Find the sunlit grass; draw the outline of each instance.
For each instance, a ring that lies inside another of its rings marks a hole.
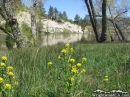
[[[130,76],[127,75],[130,73],[130,66],[126,63],[130,63],[130,61],[128,62],[128,58],[130,57],[130,44],[128,43],[108,43],[104,44],[71,44],[71,45],[74,49],[74,51],[71,57],[74,58],[76,63],[80,62],[83,57],[87,58],[87,60],[84,65],[84,69],[86,70],[86,73],[80,77],[78,81],[80,85],[78,85],[78,89],[72,92],[76,93],[75,94],[75,97],[91,97],[92,92],[97,89],[100,89],[108,91],[114,89],[119,89],[125,91],[130,91]],[[16,92],[15,92],[13,97],[56,97],[60,96],[61,97],[65,97],[65,93],[64,95],[61,91],[64,87],[62,87],[62,83],[57,82],[58,78],[55,72],[58,71],[59,67],[64,65],[58,60],[58,58],[59,54],[64,47],[64,45],[56,45],[54,46],[48,46],[40,48],[16,49],[8,51],[1,51],[0,53],[0,57],[4,56],[3,55],[7,56],[8,59],[6,63],[14,67],[16,76],[18,76],[19,87]],[[48,66],[48,62],[52,62],[54,64],[52,64],[54,72],[52,74],[50,67]],[[108,76],[108,80],[107,85],[105,85],[104,80],[104,76]]]

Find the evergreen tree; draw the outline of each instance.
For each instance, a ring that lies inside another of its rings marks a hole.
[[[63,15],[60,11],[59,14],[59,19],[63,19]]]
[[[45,10],[44,5],[42,1],[43,0],[39,0],[37,6],[37,12],[39,15],[44,16],[46,11]]]
[[[77,14],[76,14],[74,19],[75,21],[79,21],[80,20],[80,16]]]
[[[54,8],[51,6],[50,6],[48,14],[48,16],[52,17],[54,14]]]
[[[74,20],[75,23],[78,24],[79,24],[80,18],[81,17],[77,14],[76,13]]]
[[[64,10],[63,15],[63,19],[67,20],[68,19],[67,14]]]
[[[58,15],[58,11],[56,7],[54,9],[54,17],[56,18]]]

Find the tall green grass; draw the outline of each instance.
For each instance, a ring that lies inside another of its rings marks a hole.
[[[116,43],[94,44],[84,44],[74,43],[76,44],[71,44],[71,45],[75,50],[72,56],[72,57],[76,59],[76,62],[79,62],[82,57],[86,57],[87,58],[87,62],[85,64],[86,73],[79,79],[80,85],[80,86],[76,88],[74,92],[75,96],[73,97],[91,97],[92,92],[97,89],[101,89],[107,91],[115,89],[119,89],[125,91],[130,91],[130,75],[129,77],[130,69],[130,60],[128,61],[129,56],[130,58],[130,44],[128,43]],[[7,56],[8,60],[7,59],[7,64],[14,66],[15,70],[15,74],[17,74],[19,85],[17,89],[16,93],[14,93],[13,97],[69,97],[61,92],[62,88],[63,88],[61,84],[57,83],[58,78],[55,72],[51,73],[51,69],[48,67],[47,63],[50,61],[54,62],[53,63],[53,67],[56,71],[57,70],[59,66],[63,65],[58,61],[58,57],[63,47],[64,49],[64,45],[57,45],[53,46],[49,46],[36,48],[16,49],[8,51],[0,51],[0,56],[4,56],[3,55]],[[108,76],[108,83],[106,84],[103,83],[104,76]]]

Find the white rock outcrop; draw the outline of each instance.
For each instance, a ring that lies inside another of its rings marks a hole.
[[[66,22],[62,20],[63,23],[59,23],[55,21],[48,19],[42,19],[41,21],[43,25],[43,31],[52,33],[57,32],[63,32],[65,28],[66,29],[70,31],[70,32],[83,33],[81,26],[75,25],[77,24],[73,24],[71,23],[66,21]],[[17,17],[16,15],[19,24],[21,27],[21,25],[23,21],[28,24],[29,27],[31,27],[31,16],[29,12],[21,12],[17,14]]]

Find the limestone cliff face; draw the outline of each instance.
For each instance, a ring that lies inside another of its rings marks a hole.
[[[43,25],[43,29],[41,29],[45,32],[51,32],[49,33],[59,32],[63,32],[64,30],[65,29],[66,29],[73,33],[74,32],[79,33],[83,33],[81,26],[79,26],[75,24],[69,23],[71,22],[66,22],[62,20],[62,23],[59,23],[53,20],[49,19],[44,19],[44,16],[43,19],[41,21]],[[23,21],[28,24],[29,27],[31,27],[31,18],[30,13],[26,12],[21,12],[17,15],[17,19],[19,23],[19,25],[20,27]]]

